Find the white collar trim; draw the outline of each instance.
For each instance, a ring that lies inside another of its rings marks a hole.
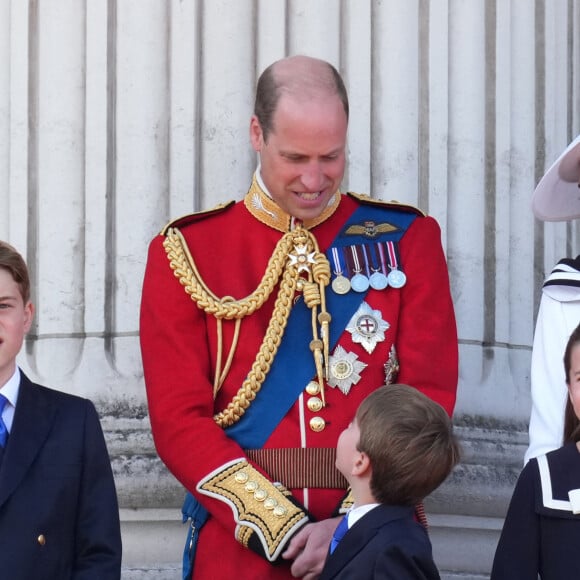
[[[542,498],[544,507],[557,510],[572,512],[573,510],[570,501],[554,499],[553,494],[549,467],[546,455],[537,456],[537,461],[539,469],[542,492]]]

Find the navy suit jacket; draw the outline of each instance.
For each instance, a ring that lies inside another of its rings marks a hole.
[[[425,528],[414,520],[414,507],[379,505],[360,518],[346,533],[333,553],[329,554],[319,580],[339,579],[344,580],[441,580],[432,557],[432,547]]]
[[[121,540],[117,497],[109,458],[98,416],[93,404],[86,399],[52,390],[33,383],[22,373],[14,419],[0,470],[0,577],[7,580],[119,580],[121,565]]]

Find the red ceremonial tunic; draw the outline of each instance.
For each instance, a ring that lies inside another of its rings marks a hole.
[[[140,336],[152,431],[157,451],[169,470],[207,509],[211,516],[201,531],[195,560],[194,579],[239,579],[292,578],[289,563],[273,564],[235,540],[236,521],[229,503],[195,491],[199,482],[231,461],[245,456],[244,450],[215,423],[212,416],[226,407],[246,378],[255,359],[271,317],[277,293],[276,289],[262,308],[241,321],[239,342],[228,375],[214,401],[213,386],[218,331],[215,318],[198,307],[172,272],[161,234],[150,245],[142,296]],[[314,413],[307,408],[308,396],[304,390],[265,442],[264,449],[335,447],[339,435],[352,419],[360,402],[372,391],[385,383],[385,368],[391,348],[395,344],[400,368],[396,382],[415,386],[451,413],[455,404],[458,360],[456,326],[438,223],[430,217],[416,216],[399,243],[401,264],[408,281],[401,289],[370,290],[364,299],[388,324],[384,341],[377,343],[372,355],[352,339],[351,333],[344,331],[338,343],[367,366],[346,395],[337,388],[325,387],[326,407]],[[186,241],[203,281],[216,296],[243,299],[258,287],[273,251],[284,233],[257,220],[241,201],[220,211],[192,216],[176,223]],[[345,488],[327,489],[291,489],[293,495],[316,520],[332,517],[345,493]],[[361,201],[342,194],[338,208],[330,217],[311,230],[324,253]],[[224,361],[233,335],[234,321],[223,321]],[[322,431],[313,432],[308,421],[316,414],[326,422]],[[312,341],[312,328],[304,328],[304,342]],[[400,211],[412,211],[402,205]]]

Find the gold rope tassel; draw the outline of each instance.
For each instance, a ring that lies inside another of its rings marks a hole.
[[[325,287],[329,284],[331,275],[330,265],[325,255],[320,252],[316,238],[307,230],[296,228],[298,233],[302,232],[305,236],[301,239],[298,238],[295,248],[297,254],[299,254],[298,262],[304,264],[304,258],[308,256],[307,262],[313,266],[304,267],[307,272],[307,280],[301,279],[298,286],[303,290],[305,303],[312,311],[312,330],[313,338],[310,344],[310,348],[313,354],[323,407],[326,403],[325,398],[324,382],[328,377],[329,349],[329,327],[331,316],[326,310],[325,295]],[[317,321],[321,324],[321,342],[318,332]],[[320,314],[317,313],[320,305]]]
[[[297,289],[303,290],[306,304],[312,309],[313,329],[313,355],[324,403],[323,381],[328,365],[328,345],[330,314],[326,312],[324,289],[330,280],[330,263],[319,250],[315,237],[307,230],[298,227],[282,236],[269,261],[263,277],[255,291],[243,299],[235,300],[229,296],[219,299],[203,282],[186,242],[179,230],[173,227],[168,230],[164,245],[172,270],[196,305],[205,312],[213,315],[218,320],[218,358],[214,383],[214,399],[229,370],[239,338],[239,326],[241,319],[255,312],[266,302],[279,280],[280,285],[272,316],[259,350],[250,372],[235,396],[225,409],[214,416],[214,421],[223,428],[230,426],[239,420],[259,392],[274,359],[284,333]],[[236,330],[226,363],[221,371],[221,361],[223,354],[221,323],[223,319],[236,321]],[[318,338],[316,320],[320,321],[322,341]],[[322,310],[318,315],[319,304]],[[300,277],[303,271],[306,277]]]
[[[326,310],[324,289],[330,279],[330,265],[324,254],[317,252],[314,258],[314,264],[312,268],[312,278],[317,281],[303,282],[304,303],[312,310],[312,339],[310,346],[314,359],[322,403],[326,406],[326,399],[324,395],[324,381],[328,379],[328,350],[330,315]],[[320,333],[321,341],[318,335],[317,321],[321,325]],[[317,312],[320,305],[320,313]]]
[[[329,378],[329,336],[331,316],[326,309],[325,290],[326,286],[330,283],[331,275],[330,265],[324,254],[317,252],[315,259],[315,264],[313,267],[313,278],[318,283],[320,291],[320,312],[318,315],[318,321],[321,327],[321,335],[323,342],[324,365],[325,373],[325,381]]]

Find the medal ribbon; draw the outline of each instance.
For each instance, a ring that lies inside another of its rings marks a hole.
[[[350,246],[354,265],[354,272],[358,274],[362,273],[362,268],[361,266],[360,259],[357,246],[354,245]]]
[[[362,253],[363,255],[365,268],[367,277],[371,278],[370,277],[371,273],[369,263],[369,259],[368,255],[369,251],[369,246],[366,245],[366,244],[361,246]],[[372,249],[371,252],[372,254]]]
[[[344,252],[344,256],[346,269],[346,273],[348,278],[352,278],[356,273],[356,267],[352,256],[352,252],[348,246],[343,248],[337,248],[339,252]]]
[[[381,266],[383,274],[387,275],[388,273],[386,264],[384,248],[382,244],[383,243],[377,242],[376,246],[378,250],[380,258]]]
[[[394,270],[398,269],[399,260],[398,257],[399,256],[398,245],[396,245],[391,241],[387,241],[386,244],[389,260],[389,264],[390,268]]]
[[[332,246],[331,250],[331,254],[332,262],[334,266],[334,272],[336,276],[344,275],[344,268],[343,263],[341,259],[341,253],[338,248]]]

